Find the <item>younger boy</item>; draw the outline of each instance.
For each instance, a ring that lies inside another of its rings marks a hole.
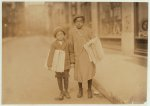
[[[49,70],[52,70],[52,66],[55,50],[61,50],[65,52],[65,58],[64,71],[62,72],[54,72],[56,73],[55,76],[57,79],[58,87],[59,85],[60,94],[58,98],[59,100],[63,100],[65,95],[66,98],[70,98],[70,95],[68,91],[69,75],[69,69],[71,68],[71,64],[75,63],[74,62],[74,56],[72,51],[74,50],[69,46],[68,40],[67,42],[66,37],[66,33],[63,27],[57,27],[54,32],[54,36],[56,39],[53,43],[51,47],[51,48],[48,59],[47,65]],[[63,88],[63,80],[64,82],[64,91]]]

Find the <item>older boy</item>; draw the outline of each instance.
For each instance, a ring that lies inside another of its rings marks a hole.
[[[78,82],[79,90],[77,97],[79,98],[83,96],[83,92],[82,83],[84,82],[88,82],[88,98],[92,98],[92,89],[91,91],[92,83],[92,78],[94,77],[95,73],[95,65],[91,62],[90,61],[89,57],[85,49],[84,48],[84,44],[85,44],[91,39],[94,37],[91,31],[92,30],[85,26],[84,27],[85,17],[82,15],[76,15],[73,20],[75,26],[70,30],[69,35],[71,43],[71,44],[74,48],[75,60],[75,69],[74,74],[75,80],[79,81]]]

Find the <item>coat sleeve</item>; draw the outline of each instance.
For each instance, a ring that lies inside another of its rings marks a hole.
[[[48,57],[47,64],[48,67],[52,67],[52,63],[55,50],[54,44],[52,44],[51,47]]]
[[[93,33],[92,29],[88,28],[87,27],[87,31],[89,34],[90,39],[95,38],[97,36]]]
[[[75,64],[75,57],[74,48],[74,44],[73,37],[69,31],[69,40],[68,45],[69,49],[69,53],[71,64]]]

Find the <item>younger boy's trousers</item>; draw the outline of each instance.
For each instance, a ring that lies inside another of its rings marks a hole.
[[[56,72],[55,78],[56,76],[57,79],[58,85],[59,87],[59,89],[62,93],[63,89],[63,78],[64,80],[64,88],[66,92],[68,89],[69,79],[68,81],[69,75],[69,69],[68,69],[63,72]]]

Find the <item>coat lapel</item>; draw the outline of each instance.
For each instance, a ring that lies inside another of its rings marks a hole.
[[[57,46],[60,50],[64,50],[66,46],[66,41],[63,41],[62,46],[57,40]]]
[[[61,46],[61,49],[64,50],[65,50],[66,46],[66,41],[64,41]]]
[[[76,38],[77,40],[78,38],[79,43],[77,44],[78,46],[78,54],[80,55],[84,49],[84,47],[83,47],[87,40],[87,36],[85,31],[84,28],[79,31],[79,30],[75,28],[76,36],[75,34]]]

